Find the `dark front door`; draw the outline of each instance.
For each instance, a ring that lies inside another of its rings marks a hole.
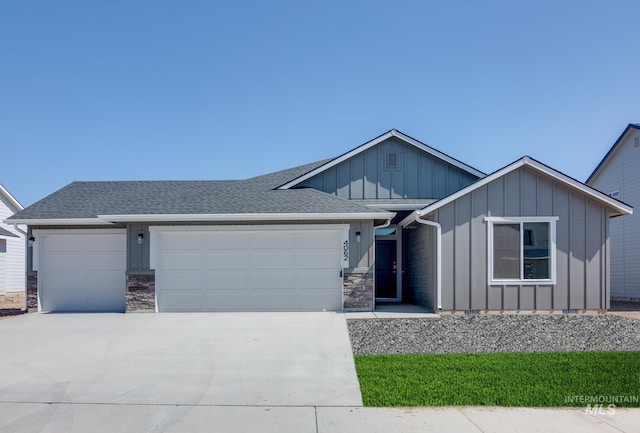
[[[375,286],[376,292],[375,297],[385,299],[397,299],[397,239],[377,239],[375,247]]]

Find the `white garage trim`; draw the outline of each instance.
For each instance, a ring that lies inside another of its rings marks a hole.
[[[173,226],[150,226],[151,267],[156,270],[156,311],[299,311],[342,310],[343,292],[342,267],[348,266],[348,224],[317,224],[311,225]]]
[[[33,269],[38,271],[38,311],[124,311],[126,302],[125,272],[126,268],[126,229],[85,229],[41,230],[35,229],[32,233],[35,239],[33,246]]]

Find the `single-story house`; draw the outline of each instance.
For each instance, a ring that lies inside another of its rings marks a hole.
[[[435,311],[544,310],[605,310],[609,304],[609,218],[633,213],[631,207],[528,157],[488,175],[394,129],[335,158],[244,180],[215,181],[74,182],[9,218],[7,222],[25,224],[34,240],[28,274],[32,286],[37,288],[40,311],[255,311],[372,310],[378,302],[413,302]]]
[[[20,228],[3,221],[15,213],[23,210],[23,207],[9,191],[2,185],[0,185],[0,295],[11,293],[25,292],[25,235]]]
[[[640,124],[629,124],[591,174],[586,181],[588,185],[616,198],[634,206],[640,203]],[[615,300],[640,301],[640,240],[640,219],[636,214],[625,218],[617,218],[611,221],[610,227],[611,257],[611,298]]]

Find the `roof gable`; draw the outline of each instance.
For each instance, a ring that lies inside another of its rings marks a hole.
[[[7,189],[2,185],[0,183],[0,196],[2,196],[8,204],[12,207],[14,212],[22,211],[23,207],[19,202],[18,202],[16,198],[11,195]]]
[[[634,212],[632,207],[578,181],[527,156],[526,156],[509,165],[444,198],[416,212],[403,221],[401,225],[408,225],[416,216],[424,216],[492,182],[497,179],[502,177],[513,171],[525,166],[529,167],[536,171],[540,172],[572,189],[579,191],[606,206],[610,209],[610,216],[617,216],[631,214]]]
[[[295,186],[352,158],[381,143],[390,138],[395,137],[403,142],[446,162],[466,172],[475,177],[485,177],[484,173],[421,142],[399,131],[393,129],[365,143],[346,153],[323,164],[279,186],[278,189],[289,189]]]
[[[590,183],[606,164],[606,163],[616,152],[626,136],[632,129],[636,130],[640,130],[640,124],[632,124],[634,123],[628,125],[607,153],[587,179],[585,183]]]

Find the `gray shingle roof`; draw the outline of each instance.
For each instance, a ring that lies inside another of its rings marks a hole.
[[[7,237],[19,237],[19,236],[1,227],[0,228],[0,236]]]
[[[244,180],[230,181],[131,181],[109,182],[74,182],[14,215],[10,219],[18,220],[35,219],[56,219],[95,218],[99,215],[229,214],[276,213],[380,213],[380,211],[312,189],[273,190],[277,186],[324,163],[324,161],[314,163]]]

